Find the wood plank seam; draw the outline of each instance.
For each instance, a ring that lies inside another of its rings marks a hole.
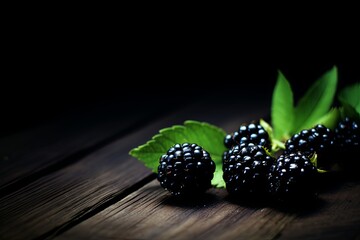
[[[295,218],[293,214],[285,214],[270,208],[247,208],[241,205],[226,201],[227,192],[223,189],[210,189],[209,194],[215,196],[192,202],[185,205],[171,197],[168,193],[161,188],[156,180],[154,180],[114,205],[106,209],[92,218],[80,224],[76,227],[60,236],[60,239],[77,238],[82,239],[81,231],[72,231],[80,226],[82,230],[87,229],[91,235],[90,239],[116,238],[123,239],[187,239],[191,238],[198,239],[239,239],[240,235],[246,236],[244,239],[271,239],[277,234],[283,230],[286,225],[284,223],[290,222]],[[129,235],[125,235],[124,231],[129,231]],[[112,228],[112,224],[117,227]]]
[[[89,218],[102,211],[108,207],[116,203],[124,198],[130,194],[136,191],[155,179],[157,175],[153,174],[150,174],[140,181],[128,188],[119,193],[115,193],[105,197],[95,204],[82,210],[73,216],[73,218],[66,222],[56,227],[44,234],[34,239],[37,240],[52,239],[57,236]]]

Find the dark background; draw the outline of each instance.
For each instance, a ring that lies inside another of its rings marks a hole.
[[[230,101],[248,101],[269,102],[276,81],[277,71],[281,70],[289,80],[294,90],[296,99],[323,73],[336,65],[339,71],[339,88],[359,80],[358,70],[359,66],[359,48],[352,31],[347,35],[338,32],[336,40],[319,32],[315,35],[301,32],[279,37],[276,29],[246,38],[250,34],[230,35],[199,34],[195,32],[166,34],[160,31],[155,33],[139,29],[117,29],[94,27],[73,26],[69,29],[47,29],[34,27],[26,25],[9,38],[1,87],[1,116],[0,135],[7,135],[31,127],[43,124],[63,116],[78,113],[96,106],[112,104],[122,111],[125,117],[135,111],[154,112],[165,112],[201,99],[209,99],[223,103]],[[340,34],[342,41],[338,41]]]

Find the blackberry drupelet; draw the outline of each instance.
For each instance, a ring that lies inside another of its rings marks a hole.
[[[265,193],[266,179],[269,168],[273,164],[274,159],[266,154],[265,150],[259,145],[254,145],[253,143],[247,144],[243,143],[242,145],[237,145],[230,149],[226,155],[224,155],[223,166],[223,178],[226,184],[227,191],[231,194],[245,194],[245,196],[261,195]]]
[[[211,187],[211,182],[215,168],[215,164],[210,157],[209,153],[196,144],[185,143],[181,144],[176,144],[168,150],[166,154],[162,156],[159,161],[158,172],[157,178],[163,188],[167,190],[173,195],[178,196],[182,196],[190,194],[196,194],[205,192],[209,188]]]
[[[248,125],[243,125],[239,127],[239,130],[227,135],[224,140],[224,143],[227,148],[230,149],[234,146],[237,145],[252,143],[255,145],[260,145],[265,147],[268,148],[270,147],[269,135],[261,125],[253,123],[252,123]]]
[[[315,152],[319,155],[319,159],[325,156],[321,156],[326,154],[334,144],[334,135],[332,131],[324,126],[319,124],[313,128],[306,130],[302,130],[301,132],[294,135],[286,141],[285,145],[286,149],[285,150],[285,154],[295,153],[299,151],[308,156],[309,156]]]
[[[313,165],[308,157],[300,152],[292,153],[288,155],[281,155],[271,167],[268,176],[268,192],[277,199],[288,200],[290,199],[293,200],[296,198],[303,199],[312,196],[316,193],[316,185],[318,173],[316,167]]]
[[[360,132],[359,123],[356,122],[347,117],[343,121],[339,122],[339,123],[335,129],[335,141],[337,146],[345,150],[355,150],[355,149],[359,150],[360,146]]]

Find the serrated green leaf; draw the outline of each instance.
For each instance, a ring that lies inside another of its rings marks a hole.
[[[348,110],[349,111],[349,115],[355,113],[352,111],[356,111],[359,116],[360,114],[360,82],[359,82],[345,88],[340,92],[338,98],[342,104],[345,108],[346,114]]]
[[[314,126],[317,124],[321,124],[333,130],[334,130],[340,119],[340,110],[337,108],[333,108],[327,113],[319,119],[314,122],[312,126]]]
[[[336,67],[334,67],[327,72],[311,86],[305,94],[299,101],[298,105],[295,109],[295,119],[293,127],[293,133],[301,131],[302,129],[306,129],[311,128],[316,121],[328,112],[333,102],[334,97],[336,90],[338,76]]]
[[[210,155],[212,159],[216,164],[216,168],[212,182],[212,185],[219,187],[224,187],[225,185],[222,176],[222,154],[227,150],[223,143],[226,134],[224,130],[208,123],[190,120],[184,122],[184,125],[177,125],[160,130],[158,134],[154,136],[145,144],[131,150],[129,154],[142,162],[147,167],[156,173],[160,157],[167,152],[170,147],[177,143],[185,143],[183,142],[195,143],[204,148]]]
[[[293,128],[294,115],[293,94],[289,83],[283,74],[279,70],[277,82],[274,89],[272,98],[271,117],[272,124],[274,132],[274,137],[279,140],[288,139],[290,135]]]

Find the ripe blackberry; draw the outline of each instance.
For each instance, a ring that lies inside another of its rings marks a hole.
[[[268,176],[268,192],[272,195],[282,200],[300,198],[312,196],[316,191],[316,180],[318,173],[316,168],[311,162],[307,155],[302,154],[300,151],[296,153],[292,153],[288,155],[281,155],[271,167]]]
[[[190,194],[202,193],[211,187],[211,182],[215,168],[215,164],[210,157],[209,153],[196,144],[184,143],[182,145],[176,144],[168,150],[166,154],[162,156],[159,161],[158,172],[157,178],[163,188],[167,190],[173,195],[178,196]]]
[[[331,158],[331,147],[334,146],[334,135],[332,131],[324,126],[319,124],[313,128],[306,130],[302,130],[301,132],[294,135],[286,141],[285,146],[286,148],[284,153],[287,154],[295,153],[299,151],[308,156],[309,156],[315,152],[318,154],[318,160],[320,161],[317,163],[323,167],[327,168],[331,161],[327,158]]]
[[[358,175],[358,169],[360,165],[360,161],[358,159],[360,152],[360,132],[359,123],[353,121],[348,118],[346,118],[340,122],[335,129],[335,142],[337,147],[336,152],[336,156],[341,167],[346,170],[350,173],[355,173],[353,174]]]
[[[225,137],[224,142],[225,146],[230,150],[233,146],[237,145],[252,143],[255,145],[259,145],[264,146],[268,148],[270,147],[269,135],[268,134],[262,126],[258,124],[250,123],[252,124],[246,125],[241,125],[238,130],[231,134],[229,134]]]
[[[359,123],[356,122],[349,119],[350,118],[345,118],[343,121],[339,122],[339,123],[335,129],[335,141],[337,146],[346,150],[353,150],[358,149],[359,151],[360,145],[360,132]]]
[[[246,144],[238,145],[234,146],[225,156],[223,163],[223,178],[226,184],[227,191],[231,194],[237,194],[241,193],[248,194],[258,194],[260,195],[265,193],[265,189],[266,179],[267,173],[274,160],[272,157],[268,156],[262,146],[251,144]]]

